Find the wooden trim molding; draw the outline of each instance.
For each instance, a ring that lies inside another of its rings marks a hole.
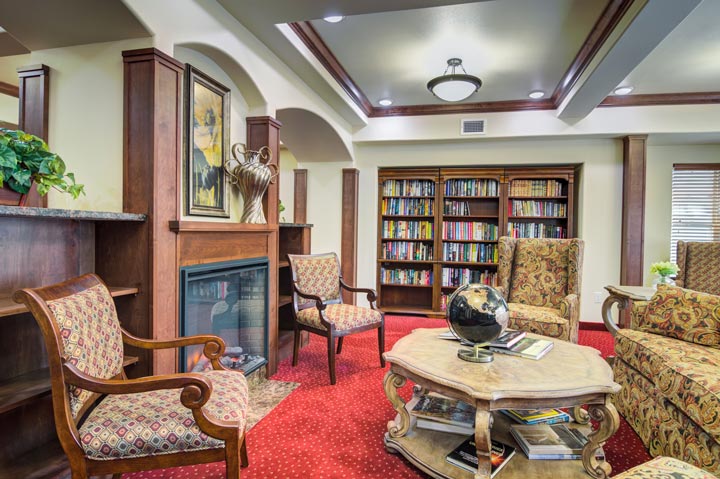
[[[658,94],[642,94],[619,96],[615,95],[606,97],[598,106],[607,107],[613,107],[670,105],[701,104],[713,104],[720,103],[720,91],[715,92],[696,92],[680,93]]]
[[[0,94],[4,94],[10,96],[19,97],[19,86],[4,82],[0,81]]]
[[[288,26],[295,32],[298,37],[311,51],[314,55],[339,84],[342,88],[366,115],[370,116],[374,108],[364,93],[358,86],[340,63],[332,52],[309,22],[289,22]]]
[[[18,94],[19,104],[18,129],[37,136],[50,143],[49,134],[49,83],[50,71],[49,66],[42,64],[21,67],[17,69],[19,79]],[[37,186],[33,185],[28,195],[26,206],[32,206],[47,207],[47,196],[40,196],[37,192]]]
[[[515,100],[458,104],[439,104],[411,105],[391,107],[374,107],[369,117],[407,116],[470,113],[506,112],[517,111],[540,110],[551,110],[557,107],[549,98],[545,100]]]
[[[621,246],[621,270],[620,285],[642,286],[643,282],[644,227],[647,135],[638,135],[623,137],[623,192]]]
[[[357,288],[357,248],[358,216],[359,170],[355,168],[343,168],[342,173],[342,196],[341,237],[341,272],[345,283]],[[343,302],[347,304],[356,304],[355,294],[347,290],[342,290]]]
[[[294,169],[294,200],[293,223],[298,223],[303,224],[307,222],[307,169]]]
[[[683,163],[679,164],[675,163],[677,164],[673,164],[673,169],[678,170],[708,170],[715,171],[720,170],[720,163],[703,163],[697,164]]]

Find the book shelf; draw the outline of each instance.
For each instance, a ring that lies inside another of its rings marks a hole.
[[[380,307],[387,312],[444,316],[447,299],[458,286],[470,282],[497,285],[498,237],[505,235],[521,238],[565,238],[574,236],[574,186],[575,166],[561,167],[485,168],[380,168],[378,178],[378,198],[377,287]]]

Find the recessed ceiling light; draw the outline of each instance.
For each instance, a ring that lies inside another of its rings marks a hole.
[[[544,97],[545,95],[546,94],[542,91],[536,90],[535,91],[531,91],[528,95],[530,98],[535,99],[539,99]]]
[[[393,104],[393,100],[389,98],[386,98],[379,100],[378,103],[383,106],[389,106]]]
[[[632,92],[634,88],[635,87],[629,86],[622,86],[624,87],[619,87],[614,90],[614,94],[617,95],[626,95]]]
[[[323,18],[323,20],[329,23],[337,23],[341,22],[344,18],[344,16],[338,15],[334,16],[328,16]]]

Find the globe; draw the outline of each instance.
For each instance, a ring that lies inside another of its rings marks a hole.
[[[461,339],[474,344],[490,342],[498,337],[505,329],[509,319],[508,306],[501,294],[496,289],[484,284],[465,284],[457,289],[449,298],[446,315],[448,326],[455,336]]]

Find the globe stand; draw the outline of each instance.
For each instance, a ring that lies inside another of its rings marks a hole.
[[[480,363],[488,363],[494,361],[494,352],[484,349],[484,348],[490,344],[489,342],[479,343],[474,345],[472,350],[466,349],[459,349],[457,353],[458,358],[469,362]]]

